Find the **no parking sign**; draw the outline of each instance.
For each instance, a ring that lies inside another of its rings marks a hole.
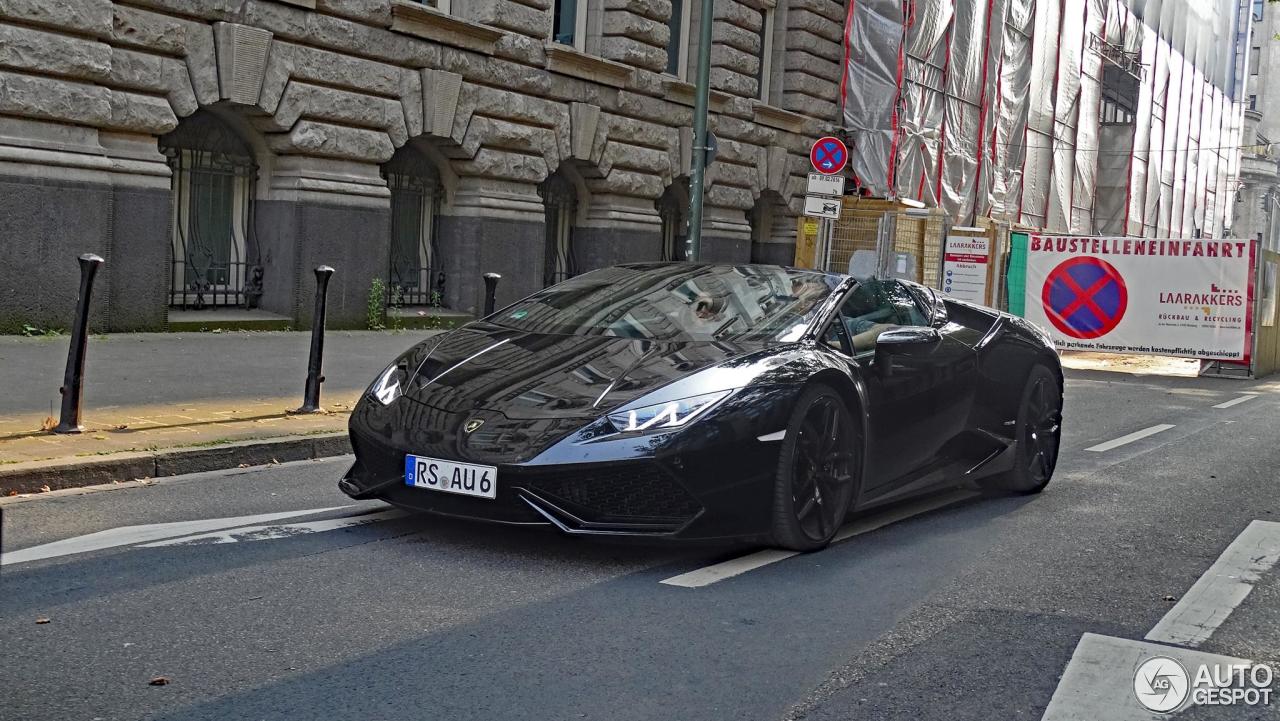
[[[1049,331],[1059,348],[1124,353],[1145,353],[1247,363],[1251,346],[1255,244],[1251,241],[1231,239],[1154,239],[1123,237],[1075,237],[1032,234],[1028,236],[1024,316]]]

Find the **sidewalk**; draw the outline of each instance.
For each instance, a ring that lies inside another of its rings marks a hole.
[[[325,414],[288,415],[301,404],[311,335],[305,332],[244,332],[105,335],[90,338],[84,382],[83,435],[58,435],[40,430],[48,417],[57,420],[69,337],[0,339],[0,494],[84,485],[149,476],[342,453],[347,447],[344,432],[351,407],[376,374],[400,352],[437,331],[368,332],[332,331],[326,335],[321,401]]]

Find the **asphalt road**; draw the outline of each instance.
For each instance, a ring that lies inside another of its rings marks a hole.
[[[538,530],[508,529],[391,513],[378,503],[353,503],[334,488],[345,459],[183,477],[95,492],[63,492],[2,503],[4,567],[0,567],[0,719],[450,719],[680,719],[821,719],[1004,720],[1078,717],[1104,721],[1135,718],[1133,695],[1111,698],[1098,682],[1079,684],[1068,665],[1086,667],[1086,633],[1130,644],[1201,596],[1190,590],[1250,526],[1269,532],[1280,519],[1280,383],[1068,373],[1062,461],[1052,485],[1040,496],[990,498],[952,491],[856,518],[848,539],[820,553],[773,559],[751,548],[583,542]],[[1212,608],[1215,626],[1199,651],[1280,664],[1280,573],[1270,564],[1236,608]],[[1195,708],[1177,719],[1280,718],[1280,700],[1269,707]],[[725,561],[740,574],[693,588],[661,583]],[[1085,450],[1161,424],[1174,426],[1108,450]],[[1056,692],[1078,715],[1045,715]],[[1268,554],[1252,549],[1241,556],[1263,565]],[[1120,685],[1133,681],[1131,662]]]

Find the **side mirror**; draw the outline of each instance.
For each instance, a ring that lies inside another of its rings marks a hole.
[[[890,329],[880,334],[876,340],[875,363],[883,375],[891,375],[894,356],[905,356],[933,346],[941,341],[941,335],[937,329],[932,327],[919,327],[911,326]]]

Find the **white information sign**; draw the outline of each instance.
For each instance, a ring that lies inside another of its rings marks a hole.
[[[989,238],[984,237],[947,236],[943,266],[943,292],[954,297],[982,305],[987,305],[987,283],[990,258]]]
[[[805,200],[804,214],[807,216],[832,219],[839,219],[841,201],[837,198],[831,198],[818,196],[808,195]]]
[[[1126,237],[1072,237],[1031,234],[1028,239],[1024,317],[1049,331],[1059,348],[1124,353],[1146,353],[1248,363],[1253,319],[1255,243],[1233,239],[1153,239]]]
[[[828,175],[811,171],[808,175],[807,195],[813,195],[839,197],[844,195],[845,177],[837,175]]]

